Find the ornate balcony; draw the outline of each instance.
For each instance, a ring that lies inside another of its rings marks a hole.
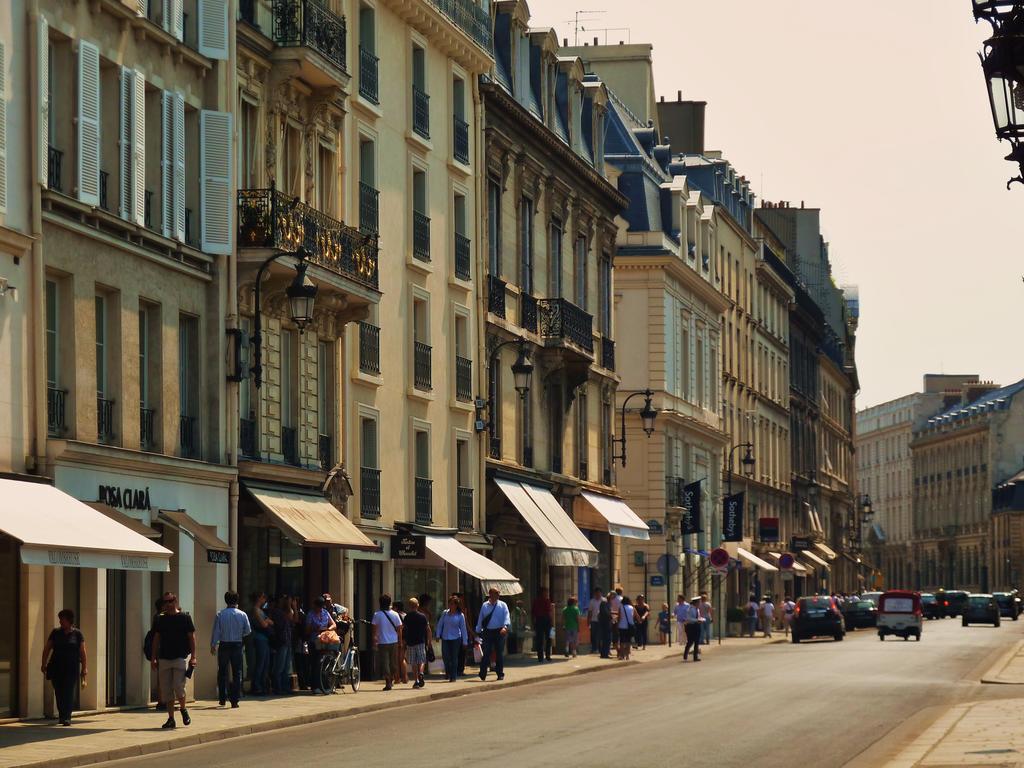
[[[685,480],[679,476],[665,476],[665,484],[666,506],[679,507],[683,506]]]
[[[552,340],[556,342],[568,342],[592,355],[594,350],[592,333],[593,319],[591,315],[565,299],[542,299],[538,301],[540,335],[547,340]]]
[[[101,397],[97,397],[97,433],[98,441],[102,443],[108,443],[112,441],[114,437],[114,411],[115,401],[111,399],[106,399]]]
[[[238,248],[280,249],[293,252],[303,245],[308,252],[310,262],[374,290],[378,289],[378,249],[376,235],[360,232],[273,188],[267,189],[251,189],[238,191]]]
[[[504,319],[506,316],[506,291],[505,293],[506,282],[493,275],[488,275],[488,311],[498,317]]]
[[[473,398],[472,395],[472,360],[460,356],[456,356],[456,399],[463,402],[471,402]]]
[[[432,479],[420,477],[415,477],[415,523],[423,525],[430,525],[432,522]]]
[[[62,436],[66,428],[66,418],[65,420],[66,406],[67,390],[51,386],[49,386],[47,392],[47,401],[48,435],[55,437]]]
[[[492,43],[490,15],[476,3],[471,0],[430,0],[431,4],[443,13],[458,27],[477,43],[483,49],[490,51]]]
[[[601,364],[606,370],[615,371],[615,342],[607,337],[602,337],[601,344]]]
[[[360,181],[359,186],[359,227],[360,231],[369,235],[376,236],[379,232],[379,191],[370,185]]]
[[[258,458],[257,435],[257,427],[255,419],[240,418],[240,422],[239,446],[241,455],[250,458]]]
[[[360,478],[360,516],[367,519],[378,519],[381,515],[381,495],[380,484],[381,472],[380,468],[361,467]]]
[[[148,451],[155,449],[155,409],[140,406],[140,446],[142,450]]]
[[[47,185],[49,189],[58,192],[62,192],[62,176],[63,152],[52,146],[48,146]]]
[[[374,104],[379,104],[379,82],[378,78],[379,58],[372,52],[360,45],[359,50],[359,94],[368,101]]]
[[[414,385],[416,389],[428,391],[432,388],[431,361],[432,349],[430,345],[417,341],[414,344]]]
[[[473,488],[463,487],[457,487],[457,524],[459,529],[463,531],[472,531],[474,526],[473,501]]]
[[[381,372],[380,363],[380,328],[367,322],[359,322],[359,367],[361,372],[379,376]]]
[[[428,262],[430,261],[430,218],[424,214],[414,210],[413,215],[413,256],[418,260]]]
[[[537,299],[531,295],[523,292],[520,297],[520,326],[525,330],[532,333],[537,333],[538,327],[538,310]]]
[[[286,463],[297,466],[300,464],[298,440],[298,432],[296,428],[282,426],[281,430],[282,454]]]
[[[471,279],[471,241],[464,235],[456,233],[454,242],[455,248],[454,256],[455,256],[454,262],[455,274],[457,278],[467,281]]]
[[[305,49],[314,53],[331,67],[343,73],[347,73],[346,54],[346,40],[347,34],[345,18],[330,11],[322,0],[272,0],[273,26],[271,37],[278,46],[285,49]],[[313,59],[303,56],[299,61],[304,79],[316,86],[336,84],[342,79],[332,73]],[[286,54],[287,59],[294,58]]]
[[[425,139],[430,139],[429,122],[429,96],[424,90],[413,84],[412,89],[413,125],[413,131]]]
[[[453,118],[453,154],[455,159],[465,164],[469,164],[469,127],[466,121],[455,115]]]

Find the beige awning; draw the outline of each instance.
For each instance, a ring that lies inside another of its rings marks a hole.
[[[464,573],[480,580],[484,593],[495,587],[503,595],[521,594],[524,590],[517,578],[498,564],[466,546],[452,536],[424,535],[426,548],[445,561]]]
[[[830,569],[829,563],[810,551],[803,551],[799,553],[805,557],[815,565],[822,567],[826,569]]]
[[[742,547],[737,547],[737,553],[739,557],[757,568],[772,572],[778,572],[778,568]]]
[[[823,543],[816,542],[814,546],[829,560],[834,560],[837,556],[836,552]]]
[[[158,531],[136,519],[104,503],[98,502],[83,502],[88,506],[144,537],[152,539],[161,537],[161,533]]]
[[[343,548],[378,552],[378,546],[368,538],[332,504],[324,497],[253,486],[245,483],[246,489],[256,500],[260,506],[292,541],[303,546]]]
[[[26,564],[167,572],[172,552],[111,517],[49,485],[34,482],[0,479],[0,530],[20,542],[20,560]]]
[[[649,526],[621,499],[585,490],[580,494],[586,503],[600,514],[608,522],[608,530],[611,535],[642,540],[649,540]]]
[[[232,548],[206,526],[199,523],[183,511],[161,510],[158,516],[183,531],[209,551],[218,552],[230,552]]]
[[[495,483],[533,530],[547,549],[546,558],[549,565],[558,566],[596,567],[598,552],[565,512],[551,493],[542,487],[497,477]]]
[[[794,556],[794,561],[793,565],[792,570],[799,572],[807,572],[807,568],[797,560],[796,560]],[[769,556],[773,558],[775,561],[779,561],[781,557],[782,553],[774,552],[768,552]]]

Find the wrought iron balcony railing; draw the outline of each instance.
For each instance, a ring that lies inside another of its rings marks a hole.
[[[257,424],[255,419],[247,418],[240,418],[239,448],[242,455],[249,458],[258,458],[259,454],[257,444]]]
[[[48,435],[58,437],[63,434],[66,428],[66,417],[65,419],[66,408],[67,390],[51,386],[49,386],[47,392],[47,401]]]
[[[105,443],[112,441],[114,437],[114,411],[115,401],[111,399],[106,399],[101,397],[97,397],[97,432],[98,442]]]
[[[459,233],[455,233],[454,246],[454,262],[455,274],[457,278],[467,281],[471,279],[471,242],[468,237]]]
[[[432,350],[431,346],[425,343],[416,341],[414,345],[414,387],[421,390],[429,390],[432,388],[431,373],[431,356]]]
[[[110,210],[108,202],[108,184],[109,176],[108,172],[101,170],[99,180],[99,194],[100,208],[107,211]]]
[[[565,299],[542,299],[538,301],[540,336],[547,338],[553,338],[566,340],[588,352],[593,354],[593,340],[592,333],[593,319],[591,315]]]
[[[198,454],[198,418],[191,416],[183,415],[179,417],[179,443],[181,456],[188,458],[196,458]]]
[[[299,459],[298,430],[293,427],[282,426],[281,430],[282,446],[282,452],[285,462],[289,464],[298,466],[300,462]]]
[[[360,480],[360,514],[362,518],[373,519],[381,518],[381,495],[380,484],[381,472],[380,468],[361,467]]]
[[[276,44],[283,47],[306,46],[317,52],[340,70],[347,71],[346,58],[346,21],[344,16],[339,16],[330,11],[321,0],[273,0],[273,39]]]
[[[498,317],[504,319],[506,316],[506,282],[493,275],[488,275],[488,311]]]
[[[59,193],[63,191],[62,182],[63,152],[50,145],[48,149],[47,182],[48,188]]]
[[[468,531],[473,530],[474,524],[473,496],[474,496],[473,488],[459,486],[457,489],[457,524],[459,529],[463,531]]]
[[[418,524],[428,525],[432,523],[432,480],[429,478],[415,477],[415,522]]]
[[[144,190],[144,219],[143,223],[145,228],[152,229],[152,210],[153,192],[149,190]]]
[[[502,457],[502,441],[500,435],[495,435],[493,434],[489,436],[489,456],[494,459],[500,460]]]
[[[430,262],[430,217],[414,210],[413,215],[413,255],[416,259],[427,262]]]
[[[490,53],[492,44],[491,23],[489,14],[476,3],[471,0],[431,0],[432,4],[451,19],[453,23],[469,36],[479,45]]]
[[[471,402],[473,398],[472,395],[472,360],[460,356],[456,356],[456,399],[463,402]]]
[[[380,364],[380,328],[362,320],[359,324],[359,363],[360,371],[374,375],[379,375],[381,371]]]
[[[537,333],[538,327],[538,316],[537,299],[528,293],[522,293],[520,297],[520,326],[525,330],[533,333]]]
[[[323,434],[318,434],[318,456],[321,469],[325,471],[331,470],[334,466],[333,459],[333,439],[331,435]]]
[[[379,233],[379,191],[370,185],[360,181],[359,186],[359,228],[361,232],[375,236]]]
[[[429,96],[424,90],[413,84],[412,91],[413,121],[413,131],[426,139],[430,138],[429,123]]]
[[[456,160],[466,164],[469,164],[469,127],[466,121],[455,115],[453,118],[453,154]]]
[[[611,371],[615,371],[615,342],[607,337],[602,337],[601,346],[601,363],[604,368]]]
[[[155,447],[155,409],[140,406],[140,446],[142,450],[153,450]]]
[[[665,478],[665,484],[666,506],[678,507],[683,506],[685,480],[680,477],[667,475]]]
[[[578,472],[577,477],[581,480],[587,480],[589,471],[589,465],[587,460],[581,457],[577,461],[578,467]]]
[[[359,92],[362,97],[374,104],[379,104],[379,83],[378,78],[379,58],[372,52],[360,45],[359,50]]]
[[[376,236],[358,231],[271,187],[270,189],[248,189],[238,191],[238,243],[240,248],[277,248],[293,252],[304,245],[311,262],[373,289],[378,288],[378,249]]]

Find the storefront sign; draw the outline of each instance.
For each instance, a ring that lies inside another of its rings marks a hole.
[[[391,547],[392,559],[423,559],[425,555],[425,537],[411,534],[398,534],[392,537]]]
[[[779,530],[780,526],[778,517],[761,517],[759,520],[759,540],[762,542],[779,542]]]
[[[144,555],[136,555],[123,553],[62,549],[45,549],[23,545],[20,549],[22,563],[30,565],[50,565],[66,567],[93,568],[144,571],[165,572],[169,570],[169,559]]]
[[[126,510],[151,510],[150,495],[149,487],[142,489],[127,487],[121,487],[100,484],[98,488],[98,501],[111,507]]]
[[[790,543],[790,551],[797,552],[806,551],[812,549],[813,543],[810,538],[793,536]]]
[[[701,532],[701,481],[697,481],[684,486],[683,497],[683,506],[684,510],[681,522],[681,534],[687,535]]]
[[[207,562],[218,564],[230,564],[230,553],[228,552],[212,550],[207,550]]]
[[[737,542],[743,539],[744,492],[725,497],[723,504],[723,511],[722,540],[728,542]]]

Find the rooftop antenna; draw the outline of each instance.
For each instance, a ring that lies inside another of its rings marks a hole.
[[[604,33],[604,44],[608,45],[608,32],[618,32],[627,31],[626,42],[631,44],[631,28],[626,27],[620,28],[588,28],[580,25],[579,31]]]
[[[578,33],[582,30],[581,21],[581,17],[606,13],[604,10],[577,10],[574,15],[574,19],[565,21],[566,24],[573,23],[574,33],[574,46],[578,46]]]

